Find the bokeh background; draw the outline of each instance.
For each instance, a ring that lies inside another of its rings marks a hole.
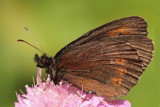
[[[16,92],[20,93],[19,88],[25,92],[25,85],[27,84],[31,86],[33,82],[32,81],[36,76],[36,69],[33,59],[34,54],[37,53],[41,54],[36,50],[22,43],[19,43],[15,40],[19,39],[23,39],[35,45],[36,45],[32,38],[28,34],[23,28],[26,26],[30,29],[35,37],[39,42],[43,48],[45,52],[52,56],[56,54],[60,49],[72,41],[88,31],[103,24],[116,19],[135,15],[144,17],[147,21],[149,26],[148,28],[149,36],[155,43],[155,47],[154,58],[147,69],[142,76],[138,83],[130,92],[127,96],[123,97],[131,102],[133,107],[160,107],[160,53],[160,0],[95,0],[0,0],[0,107],[13,107],[16,100]]]

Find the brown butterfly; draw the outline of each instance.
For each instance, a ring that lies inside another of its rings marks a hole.
[[[79,88],[83,88],[84,91],[90,93],[94,93],[100,96],[111,97],[118,97],[126,95],[136,84],[139,78],[145,69],[148,65],[152,58],[153,49],[153,45],[152,41],[147,36],[147,25],[146,21],[142,18],[137,16],[128,17],[124,18],[108,23],[90,31],[74,41],[69,44],[62,49],[53,57],[49,57],[45,54],[40,57],[36,54],[34,58],[37,64],[37,67],[44,68],[46,69],[46,73],[50,75],[51,80],[57,85],[62,79],[70,83]]]

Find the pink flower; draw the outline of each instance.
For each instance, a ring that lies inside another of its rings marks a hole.
[[[23,95],[17,94],[17,96],[18,102],[15,102],[15,107],[131,107],[131,105],[129,101],[119,99],[111,101],[109,99],[91,94],[87,94],[85,93],[81,90],[74,87],[70,84],[66,83],[65,84],[61,82],[60,85],[56,85],[56,87],[52,81],[50,83],[49,77],[45,82],[41,82],[41,69],[39,69],[37,75],[37,84],[32,87],[27,86],[29,85],[24,86],[26,87],[27,94],[21,94]]]

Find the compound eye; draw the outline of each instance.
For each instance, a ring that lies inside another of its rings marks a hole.
[[[36,63],[39,62],[40,59],[37,53],[34,58],[34,60]]]

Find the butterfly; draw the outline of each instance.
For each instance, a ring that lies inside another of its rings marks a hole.
[[[103,25],[90,31],[83,35],[79,38],[70,43],[59,51],[54,57],[50,57],[45,54],[43,54],[40,58],[37,53],[34,58],[35,62],[37,63],[37,67],[46,69],[46,73],[50,76],[50,78],[56,85],[62,80],[66,81],[81,89],[83,87],[84,92],[97,94],[98,96],[111,97],[117,97],[124,96],[136,85],[138,80],[148,65],[152,58],[152,55],[154,48],[152,40],[147,37],[147,23],[142,17],[136,16],[132,16],[130,17],[122,18]]]

